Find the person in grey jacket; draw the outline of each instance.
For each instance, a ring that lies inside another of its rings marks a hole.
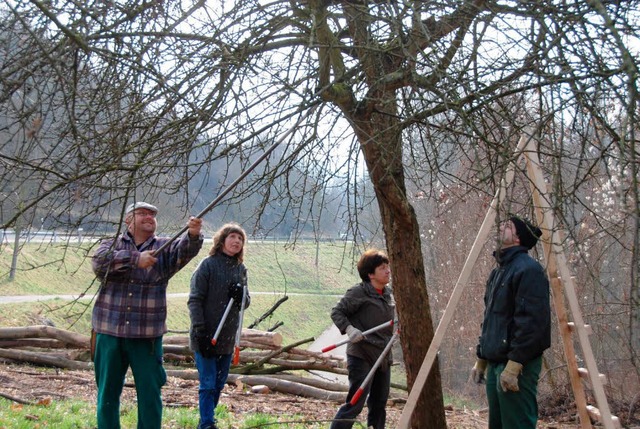
[[[215,410],[228,376],[235,344],[236,335],[241,323],[240,316],[242,307],[249,307],[250,301],[247,286],[247,270],[243,263],[246,232],[236,223],[229,223],[221,227],[214,236],[213,244],[208,257],[203,260],[192,275],[188,305],[191,323],[190,336],[190,346],[193,351],[199,375],[199,406],[200,418],[199,429],[216,429]],[[233,304],[224,322],[214,345],[212,339],[231,299],[233,297]]]
[[[487,282],[484,299],[485,309],[481,333],[477,347],[477,359],[472,371],[472,378],[477,383],[485,383],[489,407],[489,429],[535,428],[538,416],[537,388],[544,350],[550,347],[550,300],[549,283],[541,265],[527,254],[541,235],[540,229],[520,217],[513,216],[499,226],[500,248],[493,254],[499,264],[491,273]]]
[[[389,258],[382,252],[372,248],[362,255],[357,265],[358,272],[362,282],[350,288],[332,310],[331,318],[342,334],[347,334],[350,342],[347,347],[347,361],[349,384],[349,389],[345,404],[340,407],[331,424],[331,429],[351,429],[366,401],[368,407],[367,426],[376,429],[384,429],[386,418],[386,405],[390,388],[390,366],[392,361],[391,352],[386,356],[356,403],[352,406],[351,401],[392,337],[394,327],[383,328],[365,336],[361,333],[394,319],[395,306],[391,292],[387,284],[390,278]]]

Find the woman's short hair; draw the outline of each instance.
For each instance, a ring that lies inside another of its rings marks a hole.
[[[388,264],[389,262],[388,256],[382,251],[377,249],[369,249],[363,253],[360,259],[357,264],[357,269],[361,279],[366,282],[370,281],[369,275],[374,273],[377,267],[383,264]]]
[[[243,245],[241,251],[234,256],[240,261],[238,262],[243,262],[244,250],[247,238],[246,233],[240,225],[236,223],[227,223],[220,228],[214,235],[213,240],[213,245],[209,252],[209,255],[214,255],[222,252],[226,238],[232,233],[236,233],[241,235],[243,240]]]

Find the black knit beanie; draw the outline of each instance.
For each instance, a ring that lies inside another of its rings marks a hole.
[[[542,231],[537,227],[527,220],[526,220],[514,215],[510,217],[511,222],[514,224],[518,238],[520,239],[520,244],[528,249],[532,248],[537,244],[538,238],[542,235]]]

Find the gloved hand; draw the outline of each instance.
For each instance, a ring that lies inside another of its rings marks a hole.
[[[244,288],[242,284],[238,283],[234,283],[229,286],[229,290],[228,292],[229,298],[233,298],[235,304],[237,308],[241,308],[243,297]]]
[[[484,384],[486,381],[486,373],[487,361],[483,359],[477,359],[472,369],[471,375],[474,382],[478,384]]]
[[[351,343],[356,343],[363,340],[364,336],[360,330],[356,328],[351,325],[350,325],[346,327],[346,332],[348,336]]]
[[[214,347],[211,342],[212,337],[208,335],[203,332],[196,332],[196,339],[198,344],[198,348],[201,355],[206,358],[211,358],[215,355],[214,351]]]
[[[522,370],[523,365],[517,362],[509,360],[500,376],[500,386],[505,393],[508,390],[516,392],[519,391],[518,381],[518,377]]]

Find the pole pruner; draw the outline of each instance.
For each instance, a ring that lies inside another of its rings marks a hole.
[[[364,380],[361,385],[355,393],[350,401],[350,405],[353,406],[357,403],[364,391],[364,390],[371,380],[376,371],[390,351],[394,342],[395,342],[399,335],[399,329],[396,330],[378,358]]]
[[[247,292],[247,285],[245,281],[242,286],[243,288],[242,299],[240,307],[238,328],[236,333],[234,350],[233,363],[234,365],[238,365],[240,361],[240,342],[242,330],[244,314],[244,310],[246,302]]]

